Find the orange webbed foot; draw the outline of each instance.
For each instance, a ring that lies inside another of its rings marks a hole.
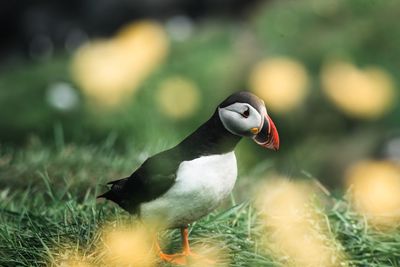
[[[184,253],[170,254],[165,254],[161,252],[160,251],[159,255],[162,260],[176,265],[186,265],[188,262],[186,255],[182,254]]]
[[[214,265],[215,261],[208,259],[207,258],[197,254],[190,251],[191,252],[186,252],[174,254],[165,254],[161,252],[159,254],[160,258],[165,261],[176,265],[186,265],[190,263],[202,263],[206,265]]]
[[[205,257],[197,254],[191,251],[189,244],[188,235],[188,228],[184,226],[181,230],[182,240],[182,244],[183,252],[175,254],[167,254],[163,253],[156,239],[156,247],[159,253],[159,257],[163,260],[170,263],[177,265],[186,265],[191,263],[195,263],[196,265],[213,266],[216,262]]]

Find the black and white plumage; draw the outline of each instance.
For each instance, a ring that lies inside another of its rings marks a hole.
[[[249,137],[262,146],[276,150],[279,148],[279,137],[275,126],[268,115],[263,101],[256,96],[248,92],[239,92],[230,96],[218,106],[211,118],[176,146],[153,156],[149,158],[133,173],[129,177],[110,182],[111,186],[110,190],[100,196],[113,201],[130,213],[138,214],[142,219],[162,219],[167,227],[183,227],[199,219],[213,210],[227,197],[234,187],[237,175],[236,158],[234,152],[235,147],[242,137]]]

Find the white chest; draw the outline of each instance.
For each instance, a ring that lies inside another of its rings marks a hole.
[[[141,214],[144,219],[157,219],[162,218],[164,222],[171,227],[176,227],[190,223],[209,213],[214,209],[229,195],[233,188],[237,177],[237,171],[236,158],[233,151],[222,155],[214,155],[201,157],[194,160],[182,162],[179,166],[175,183],[164,195],[150,202],[145,203],[141,205]]]

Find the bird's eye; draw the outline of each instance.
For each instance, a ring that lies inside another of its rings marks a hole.
[[[244,118],[248,118],[250,114],[250,110],[248,106],[247,109],[241,114]]]

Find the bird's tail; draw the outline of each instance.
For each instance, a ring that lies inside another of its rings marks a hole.
[[[106,192],[102,194],[97,196],[96,198],[99,199],[99,198],[103,198],[107,199],[112,200],[113,196],[112,197],[113,193],[112,195],[112,190],[110,190],[106,191]]]
[[[104,198],[112,201],[119,205],[119,206],[127,211],[132,214],[139,214],[137,203],[130,201],[129,195],[126,191],[125,184],[129,177],[125,178],[124,178],[107,183],[107,185],[111,185],[110,189],[104,193],[96,197],[99,198]]]
[[[111,187],[109,190],[102,194],[96,197],[97,198],[105,198],[119,204],[121,200],[121,196],[123,193],[123,186],[127,179],[128,178],[124,178],[116,180],[107,183],[107,185],[111,185]]]

